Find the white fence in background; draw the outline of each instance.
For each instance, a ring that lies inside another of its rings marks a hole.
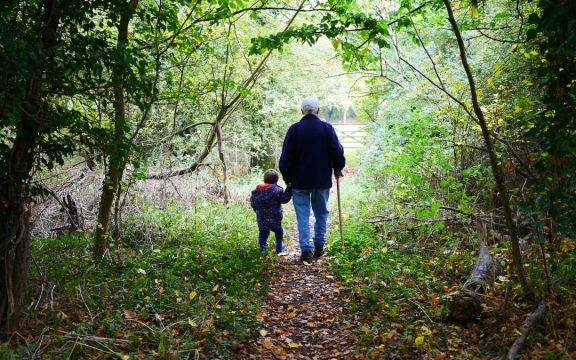
[[[365,125],[359,124],[333,124],[334,127],[340,141],[345,149],[356,149],[363,148],[365,144],[366,138]]]

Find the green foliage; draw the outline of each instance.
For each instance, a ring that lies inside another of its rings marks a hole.
[[[534,161],[533,166],[538,175],[530,181],[532,202],[525,206],[525,212],[536,219],[543,217],[552,217],[560,230],[574,236],[574,206],[576,185],[573,175],[576,169],[575,153],[576,149],[576,91],[574,86],[576,79],[576,67],[573,50],[576,45],[576,26],[573,15],[576,11],[576,5],[571,1],[543,1],[538,2],[539,11],[532,13],[528,21],[534,26],[528,32],[528,38],[537,49],[536,53],[541,60],[531,68],[541,89],[541,101],[536,112],[528,113],[524,121],[529,127],[525,135],[533,142],[532,155]]]
[[[321,5],[330,10],[314,23],[306,23],[296,28],[289,29],[266,36],[253,38],[250,53],[257,54],[269,50],[282,50],[288,44],[295,39],[303,43],[310,45],[317,43],[320,38],[324,36],[332,40],[333,47],[338,50],[345,64],[355,64],[354,66],[361,68],[366,62],[369,52],[361,48],[366,44],[371,43],[375,44],[380,48],[390,48],[389,39],[390,35],[387,22],[383,19],[361,10],[355,2],[330,1]]]
[[[104,262],[95,266],[91,262],[90,242],[79,236],[62,237],[55,239],[37,239],[34,244],[33,255],[47,280],[56,286],[54,310],[50,310],[49,300],[30,314],[31,325],[56,324],[60,331],[80,337],[93,335],[123,339],[111,349],[118,354],[145,354],[153,357],[177,352],[192,353],[197,350],[204,356],[225,356],[228,348],[241,343],[254,336],[258,326],[256,315],[266,291],[272,265],[269,259],[261,257],[257,249],[252,212],[247,206],[224,207],[208,204],[194,210],[146,208],[142,217],[131,219],[128,226],[141,227],[146,223],[148,233],[138,233],[128,230],[124,236],[146,236],[150,241],[143,242],[139,239],[123,239],[133,245],[128,248],[114,248],[111,255],[115,258],[115,252],[120,251],[121,262]],[[54,333],[45,355],[58,356],[72,352],[77,356],[87,356],[93,351],[88,348],[70,349],[60,332]],[[63,254],[55,260],[53,253]],[[85,307],[80,308],[76,305],[83,302]]]
[[[33,124],[33,136],[38,139],[35,160],[36,167],[50,169],[57,165],[62,165],[65,157],[79,148],[79,144],[90,146],[103,139],[101,136],[93,136],[93,127],[84,114],[61,101],[61,95],[72,97],[81,92],[83,87],[89,88],[99,86],[102,63],[100,59],[106,58],[102,53],[102,47],[106,45],[106,36],[95,28],[95,20],[92,16],[94,12],[107,9],[100,1],[90,5],[83,3],[65,10],[57,9],[55,14],[58,18],[58,39],[66,33],[70,41],[62,42],[53,53],[41,46],[41,35],[45,33],[41,1],[31,1],[24,4],[17,2],[7,2],[2,4],[0,23],[1,51],[0,71],[3,75],[0,95],[4,99],[0,111],[0,129],[6,136],[0,148],[0,169],[6,169],[9,156],[10,143],[15,137],[23,121],[27,121],[24,114],[38,114],[37,124]],[[42,91],[44,98],[39,100],[38,104],[31,103],[27,96],[27,88],[38,74],[43,74]],[[81,84],[77,81],[80,73],[84,74]]]
[[[372,356],[416,357],[425,353],[430,356],[447,351],[447,345],[463,333],[453,334],[448,326],[439,325],[447,316],[446,306],[449,293],[456,290],[467,277],[467,270],[472,266],[475,254],[474,242],[458,238],[462,235],[448,231],[430,232],[426,227],[410,232],[394,231],[403,227],[391,222],[368,224],[365,219],[378,220],[373,216],[374,198],[366,194],[361,199],[357,197],[346,199],[347,214],[344,223],[344,246],[340,241],[336,231],[332,231],[329,242],[330,268],[339,278],[347,290],[345,294],[353,305],[352,311],[359,314],[362,325],[356,332],[362,344]],[[359,192],[358,185],[345,183],[344,193]],[[458,350],[458,356],[472,356],[477,350],[469,348]],[[427,316],[436,323],[430,323]]]
[[[380,119],[371,125],[371,135],[368,148],[362,156],[362,171],[363,186],[373,189],[381,200],[381,211],[393,216],[399,215],[404,216],[412,214],[419,218],[431,219],[440,218],[439,209],[441,205],[456,208],[466,213],[473,213],[476,202],[484,200],[474,193],[476,189],[486,186],[490,178],[486,167],[461,161],[457,152],[462,150],[451,147],[455,125],[452,119],[442,115],[439,111],[419,102],[417,94],[401,92],[390,100],[386,109],[380,112]]]

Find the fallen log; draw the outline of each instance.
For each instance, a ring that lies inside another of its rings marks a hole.
[[[477,219],[479,250],[479,254],[474,268],[470,276],[460,291],[452,295],[448,304],[449,316],[451,319],[459,321],[468,321],[479,315],[482,311],[482,295],[493,282],[498,271],[499,267],[490,254],[487,239],[487,231],[485,223],[481,219]]]
[[[511,347],[508,352],[507,359],[510,360],[514,360],[522,348],[527,337],[532,329],[539,321],[544,315],[546,310],[545,301],[541,300],[538,305],[537,309],[533,312],[528,315],[523,324],[521,330],[520,335],[515,341]]]

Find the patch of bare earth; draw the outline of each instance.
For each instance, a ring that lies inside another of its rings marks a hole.
[[[260,335],[254,344],[247,347],[234,358],[241,359],[359,359],[365,357],[358,355],[352,330],[359,326],[351,314],[346,313],[347,305],[340,293],[343,289],[338,284],[335,279],[323,266],[324,259],[315,260],[310,264],[303,264],[298,262],[300,252],[297,244],[291,244],[283,255],[277,257],[277,268],[266,301],[266,306],[260,312],[258,316],[263,325],[259,331]]]

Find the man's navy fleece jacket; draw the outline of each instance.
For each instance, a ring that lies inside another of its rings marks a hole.
[[[314,114],[307,114],[300,121],[292,125],[288,130],[284,140],[282,152],[279,163],[279,168],[285,182],[292,185],[293,189],[324,189],[332,187],[332,173],[343,170],[345,164],[344,149],[340,143],[332,125],[322,120]]]

